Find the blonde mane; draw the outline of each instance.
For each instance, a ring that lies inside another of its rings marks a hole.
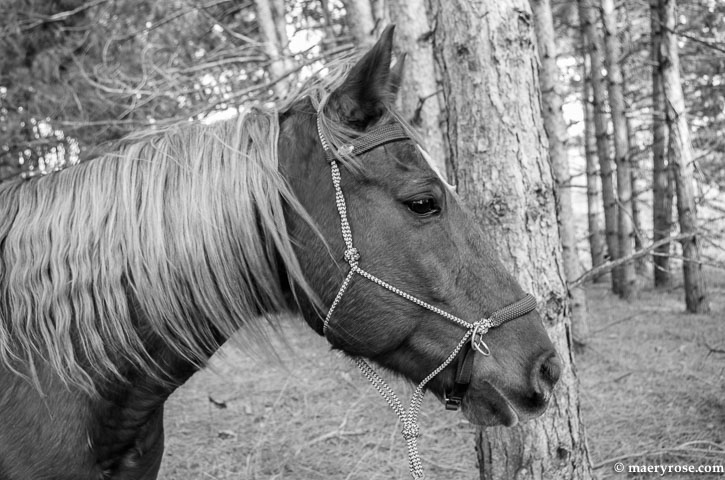
[[[148,334],[155,334],[186,359],[200,365],[217,346],[220,333],[225,338],[244,327],[244,338],[258,341],[265,338],[265,328],[254,317],[285,308],[285,296],[278,272],[286,271],[290,282],[312,296],[299,266],[286,229],[283,207],[308,218],[277,169],[278,113],[256,109],[233,119],[208,125],[183,125],[148,135],[120,151],[49,175],[0,185],[0,360],[5,366],[39,384],[38,371],[44,366],[50,367],[65,382],[94,392],[94,378],[125,378],[118,365],[130,365],[157,376],[163,377],[143,343]],[[136,313],[144,316],[143,325],[135,325]]]
[[[182,357],[200,366],[218,346],[219,338],[228,338],[242,328],[242,341],[251,345],[266,343],[268,327],[256,317],[286,308],[285,282],[317,302],[298,264],[285,223],[283,209],[312,222],[279,173],[277,149],[279,129],[278,110],[254,108],[232,119],[210,124],[182,124],[155,131],[141,132],[124,140],[120,151],[44,176],[0,184],[0,362],[6,368],[31,380],[40,389],[39,371],[49,368],[65,383],[95,394],[99,378],[125,381],[125,369],[136,368],[162,380],[165,372],[156,364],[144,341],[154,335]],[[309,98],[320,116],[324,135],[335,147],[360,134],[349,129],[325,106],[331,92],[341,85],[356,58],[350,57],[338,61],[291,98]],[[390,102],[383,122],[395,117],[416,140],[417,134],[395,111]],[[354,169],[357,159],[339,158]],[[286,271],[288,278],[280,281],[280,271]],[[279,109],[291,108],[293,100]]]

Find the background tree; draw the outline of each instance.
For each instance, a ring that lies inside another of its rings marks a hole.
[[[425,141],[427,150],[441,172],[446,173],[446,150],[444,146],[444,134],[442,130],[441,94],[436,77],[433,57],[431,29],[426,12],[425,0],[388,0],[387,4],[391,22],[396,24],[396,52],[405,54],[406,74],[399,92],[399,101],[401,112],[414,125]]]
[[[617,35],[616,18],[614,6],[614,0],[601,0],[601,15],[604,34],[605,66],[607,70],[607,76],[608,96],[614,134],[614,143],[616,174],[618,251],[612,256],[616,259],[625,259],[632,256],[634,252],[633,245],[634,238],[632,196],[632,177],[629,153],[630,152],[625,107],[622,71],[620,63],[621,49]],[[621,265],[618,279],[619,285],[618,293],[625,298],[630,298],[634,293],[636,277],[634,261],[626,261]]]
[[[342,0],[346,13],[347,24],[355,44],[361,47],[371,46],[376,39],[374,36],[376,30],[372,7],[370,0]]]
[[[435,54],[444,89],[450,156],[453,166],[451,173],[465,202],[476,212],[491,245],[496,245],[502,259],[518,278],[521,284],[541,300],[540,313],[563,362],[563,374],[550,408],[543,417],[512,428],[488,428],[479,431],[477,449],[482,479],[543,478],[591,479],[591,470],[579,414],[579,400],[570,343],[570,307],[562,267],[560,240],[557,226],[554,186],[548,161],[546,137],[541,120],[535,39],[529,5],[524,0],[490,1],[479,3],[454,0],[431,1],[430,7],[437,24],[434,38]]]
[[[573,282],[580,276],[581,272],[577,243],[577,234],[575,225],[571,191],[571,172],[567,149],[567,140],[568,134],[562,110],[562,94],[560,90],[560,71],[556,62],[557,58],[554,26],[550,0],[531,0],[540,62],[540,81],[542,96],[542,110],[544,127],[548,137],[549,153],[552,172],[554,176],[557,212],[562,249],[562,260],[567,282]],[[572,330],[574,341],[584,345],[589,334],[586,299],[586,293],[580,285],[569,290],[572,313]]]
[[[700,313],[710,311],[702,269],[697,232],[697,214],[693,178],[693,165],[694,161],[679,70],[680,69],[677,40],[675,30],[677,22],[676,0],[661,0],[661,20],[663,41],[661,47],[661,70],[669,137],[668,160],[674,174],[676,188],[678,220],[681,233],[691,235],[681,241],[683,253],[683,273],[685,285],[685,297],[687,310],[694,313]]]
[[[659,0],[650,0],[650,39],[651,43],[650,56],[652,64],[652,131],[653,197],[653,242],[669,237],[671,231],[673,191],[671,173],[668,168],[666,157],[667,130],[665,120],[665,106],[662,88],[662,65],[661,55],[662,31]],[[655,287],[664,288],[669,287],[671,278],[669,261],[671,245],[667,243],[654,250],[653,260],[654,268],[653,275]]]
[[[281,0],[255,0],[257,17],[262,44],[266,54],[270,59],[269,69],[273,79],[283,79],[286,71],[289,67],[289,61],[286,55],[288,50],[288,41],[285,28],[286,24],[284,4]],[[288,88],[284,80],[279,80],[272,86],[277,98],[284,98],[288,92]]]
[[[608,136],[608,124],[605,107],[606,103],[606,91],[602,75],[603,67],[601,48],[601,38],[598,31],[597,15],[592,4],[592,0],[578,0],[578,11],[582,29],[586,36],[588,49],[588,59],[590,66],[592,93],[592,107],[598,160],[605,225],[605,236],[608,255],[610,259],[617,257],[619,251],[618,230],[618,207],[614,185],[614,168]],[[611,275],[612,290],[617,294],[621,288],[621,268],[613,268]]]
[[[587,236],[592,268],[597,267],[603,264],[605,260],[605,244],[602,227],[602,216],[603,208],[599,175],[599,168],[597,162],[597,142],[595,137],[594,116],[591,94],[592,90],[591,79],[591,67],[588,60],[589,45],[587,37],[580,21],[579,26],[581,41],[579,53],[581,60],[581,72],[582,78],[581,87],[583,118],[584,125],[582,147],[585,163],[587,199]],[[604,275],[593,277],[594,282],[604,281]]]

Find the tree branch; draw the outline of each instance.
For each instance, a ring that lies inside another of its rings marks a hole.
[[[578,287],[590,279],[606,273],[623,264],[645,256],[659,247],[666,244],[687,239],[700,234],[699,232],[680,234],[665,238],[653,243],[649,246],[638,251],[627,257],[607,262],[592,269],[586,272],[572,282],[567,283],[570,289]]]
[[[38,19],[21,26],[20,30],[25,31],[30,30],[38,26],[49,23],[62,21],[83,11],[94,7],[100,4],[107,2],[109,0],[96,0],[84,4],[74,9],[57,13],[49,16]]]

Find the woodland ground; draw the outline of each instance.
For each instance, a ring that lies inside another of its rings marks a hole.
[[[312,479],[408,479],[406,451],[394,415],[351,362],[330,351],[325,342],[298,319],[285,319],[282,329],[287,345],[276,342],[281,362],[254,360],[228,344],[212,361],[212,367],[196,375],[168,401],[166,412],[167,447],[160,478],[165,480],[206,479]],[[612,465],[619,460],[626,465],[666,464],[725,465],[725,271],[711,271],[709,275],[713,312],[709,315],[684,314],[682,286],[661,292],[644,286],[636,301],[623,302],[608,292],[606,283],[588,287],[592,334],[590,345],[575,357],[581,385],[582,413],[593,463],[599,478],[661,478],[658,474],[630,475],[614,473]],[[458,414],[446,412],[432,396],[426,398],[421,418],[421,452],[428,479],[477,479],[474,428]],[[668,474],[665,478],[725,478],[725,476]],[[397,381],[393,386],[408,397],[412,389]]]

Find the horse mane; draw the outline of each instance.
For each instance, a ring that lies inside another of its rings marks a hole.
[[[350,56],[327,66],[278,109],[252,108],[232,119],[209,124],[186,123],[133,134],[122,141],[120,150],[47,175],[0,183],[0,362],[8,369],[31,380],[40,392],[40,367],[49,367],[65,383],[96,395],[98,379],[126,381],[123,365],[163,380],[166,374],[153,358],[145,341],[153,335],[182,357],[201,367],[223,339],[243,329],[235,338],[251,345],[268,345],[268,325],[253,318],[286,308],[288,287],[319,302],[302,274],[284,219],[285,209],[315,225],[278,172],[279,111],[290,109],[301,98],[309,98],[321,118],[323,132],[332,146],[339,146],[360,134],[344,126],[336,114],[325,107],[331,92],[341,85],[356,57]],[[415,140],[418,135],[396,112],[391,98],[379,123],[396,118]],[[338,157],[350,168],[359,167],[358,158]]]
[[[299,266],[285,225],[284,210],[309,218],[277,170],[278,114],[272,110],[254,109],[236,118],[208,125],[188,124],[138,136],[117,152],[44,176],[0,184],[0,360],[7,368],[32,380],[38,388],[40,365],[49,366],[65,382],[95,393],[95,379],[125,379],[119,365],[131,365],[157,377],[163,377],[144,341],[154,334],[185,359],[201,365],[218,346],[220,334],[226,339],[243,327],[245,340],[261,342],[267,338],[264,322],[251,321],[254,317],[286,308],[285,281],[314,298]],[[279,279],[284,270],[289,279]]]

